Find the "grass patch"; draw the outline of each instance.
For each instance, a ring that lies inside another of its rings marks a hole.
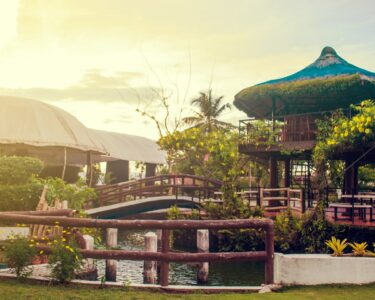
[[[317,299],[321,300],[330,299],[338,299],[342,300],[347,299],[372,299],[375,294],[375,284],[371,285],[356,286],[344,285],[304,287],[295,287],[285,288],[278,292],[266,294],[219,294],[209,295],[194,293],[196,294],[169,294],[150,292],[143,292],[131,290],[111,288],[103,289],[89,287],[65,286],[49,286],[41,284],[22,283],[12,280],[2,279],[0,282],[0,298],[5,300],[9,299],[13,300],[20,299],[93,299],[107,299],[111,300],[122,299],[148,299],[159,300],[182,299],[192,300],[199,299],[232,300],[233,299],[281,299],[286,300],[293,299]]]

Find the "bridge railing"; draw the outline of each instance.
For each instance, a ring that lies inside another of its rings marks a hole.
[[[127,182],[96,187],[96,191],[98,196],[98,204],[101,206],[109,204],[149,197],[168,195],[175,195],[176,197],[183,195],[187,195],[201,199],[204,198],[214,198],[214,192],[220,190],[222,183],[217,180],[209,179],[199,176],[184,174],[175,174],[173,175],[160,175]]]
[[[306,202],[304,197],[304,193],[303,189],[281,188],[260,188],[260,206],[266,210],[280,210],[289,209],[304,213],[306,209]]]
[[[161,252],[156,252],[117,250],[89,250],[81,249],[79,250],[84,258],[124,260],[158,261],[161,263],[160,274],[160,285],[165,288],[169,283],[169,262],[179,262],[186,263],[197,262],[201,263],[219,261],[225,262],[240,261],[265,261],[265,283],[269,284],[273,283],[274,232],[274,228],[273,221],[269,219],[261,219],[213,220],[204,220],[200,221],[192,220],[169,220],[165,221],[155,220],[101,220],[97,219],[45,216],[10,214],[11,213],[0,213],[0,220],[11,222],[21,222],[25,224],[37,224],[54,226],[57,222],[59,226],[68,227],[82,227],[105,228],[132,229],[142,230],[145,229],[161,229],[162,233]],[[262,229],[265,233],[265,251],[238,252],[202,253],[194,253],[182,252],[176,253],[170,251],[170,230],[177,229],[206,229],[210,230],[233,229]],[[50,248],[47,246],[39,246],[46,254],[50,253]]]

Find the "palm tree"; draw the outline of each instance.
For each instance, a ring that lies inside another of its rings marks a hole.
[[[199,111],[195,111],[193,116],[184,118],[183,120],[186,124],[191,125],[194,127],[203,127],[207,129],[207,131],[211,131],[216,128],[223,128],[234,127],[230,124],[217,119],[224,111],[231,108],[231,105],[228,103],[223,105],[223,96],[218,97],[214,99],[211,88],[207,93],[205,92],[200,92],[200,97],[196,98],[191,101],[191,105],[199,107]]]

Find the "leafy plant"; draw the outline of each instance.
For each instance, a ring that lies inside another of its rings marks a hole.
[[[0,156],[0,183],[6,185],[15,185],[24,184],[28,183],[32,175],[38,175],[42,171],[43,167],[42,161],[36,158],[29,157],[11,156]]]
[[[301,231],[302,223],[301,219],[293,215],[291,211],[287,210],[288,211],[283,212],[276,217],[274,225],[275,229],[275,246],[283,252],[290,252],[295,251],[299,248],[301,248]]]
[[[17,235],[15,236],[10,236],[8,244],[4,246],[4,252],[6,259],[7,264],[13,269],[18,279],[26,278],[32,274],[32,270],[29,266],[31,265],[33,257],[37,254],[37,252],[34,245],[30,244],[26,237],[21,236]]]
[[[328,240],[325,242],[327,246],[333,250],[333,255],[336,256],[342,256],[346,247],[348,246],[347,239],[342,240],[342,241],[333,237],[332,236],[331,240]]]
[[[47,178],[44,182],[48,187],[48,189],[46,197],[48,202],[51,203],[56,199],[63,200],[67,200],[70,208],[80,211],[83,209],[84,204],[87,200],[91,200],[96,198],[96,194],[93,188],[88,187],[83,180],[79,180],[76,184],[71,184],[65,183],[62,179],[58,178]]]
[[[364,256],[366,253],[367,252],[366,249],[368,246],[367,242],[358,243],[354,242],[355,243],[349,243],[353,250],[352,250],[354,255],[357,256]]]
[[[74,277],[77,270],[79,270],[83,263],[81,254],[78,251],[77,247],[73,241],[66,240],[65,238],[58,238],[53,241],[51,248],[51,253],[49,257],[49,262],[51,266],[51,273],[53,278],[58,282],[63,283],[71,281]]]

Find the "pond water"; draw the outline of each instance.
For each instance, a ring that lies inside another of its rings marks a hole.
[[[248,286],[259,285],[264,282],[264,262],[215,262],[210,264],[209,271],[209,281],[206,285],[213,286],[225,285],[228,286]],[[143,283],[143,261],[128,261],[122,260],[118,262],[117,273],[117,281],[138,284]],[[186,264],[170,263],[169,283],[172,285],[197,285],[196,275],[197,273],[197,268]],[[118,243],[120,248],[128,250],[143,250],[143,237],[145,232],[137,232],[119,232]],[[105,260],[97,260],[98,274],[99,278],[103,276],[105,272]]]

